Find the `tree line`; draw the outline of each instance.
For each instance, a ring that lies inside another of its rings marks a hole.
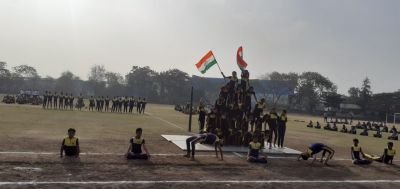
[[[189,74],[178,69],[171,69],[166,71],[158,72],[147,66],[142,67],[138,66],[132,66],[131,70],[124,75],[107,70],[103,65],[96,65],[92,66],[88,74],[88,80],[83,80],[69,71],[65,71],[58,78],[46,77],[40,76],[34,67],[27,65],[19,65],[8,69],[6,62],[0,62],[0,93],[15,94],[22,90],[37,90],[42,92],[46,90],[71,92],[77,95],[81,93],[86,96],[139,96],[146,97],[150,102],[170,104],[181,104],[189,102],[190,91],[192,84],[192,78]],[[288,110],[311,113],[319,113],[325,110],[331,110],[336,111],[340,110],[340,104],[354,104],[360,106],[359,114],[376,116],[381,117],[387,113],[400,112],[400,91],[389,93],[383,93],[373,94],[371,90],[371,81],[367,78],[364,79],[360,86],[351,87],[348,91],[348,95],[337,94],[337,85],[328,78],[316,72],[290,73],[271,72],[260,77],[259,80],[267,80],[271,81],[267,86],[263,86],[254,81],[255,89],[259,91],[260,95],[267,97],[269,106],[285,106]],[[197,102],[201,99],[206,100],[211,98],[204,88],[211,88],[216,90],[214,94],[218,94],[219,85],[212,86],[208,83],[198,88],[194,87],[194,101]],[[287,87],[294,90],[289,93],[282,88]],[[280,104],[283,97],[287,99],[285,104]]]
[[[147,98],[150,102],[170,104],[187,103],[189,100],[191,84],[190,81],[190,76],[186,73],[178,69],[172,69],[165,71],[157,72],[146,66],[142,67],[136,66],[132,66],[131,70],[125,75],[106,70],[103,65],[95,65],[91,67],[87,80],[83,80],[69,71],[62,72],[59,78],[45,77],[41,77],[33,66],[25,65],[19,65],[8,69],[6,62],[0,62],[0,93],[11,94],[17,94],[21,90],[36,90],[42,93],[47,90],[53,91],[74,93],[72,94],[77,95],[81,93],[85,96],[128,96],[143,97]],[[198,101],[204,96],[204,92],[200,91],[195,91],[194,101]]]

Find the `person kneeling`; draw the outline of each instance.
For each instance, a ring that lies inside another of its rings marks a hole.
[[[146,160],[150,158],[150,155],[147,149],[145,144],[145,140],[142,137],[142,128],[137,128],[136,131],[136,136],[131,139],[130,140],[130,145],[126,154],[126,158],[129,159],[141,159]],[[145,152],[146,153],[142,153],[142,147]]]
[[[78,138],[75,137],[76,131],[75,129],[71,128],[69,129],[68,130],[68,136],[63,139],[60,151],[60,157],[63,158],[63,154],[65,154],[66,157],[74,157],[78,158],[80,153],[79,142]]]
[[[223,159],[222,142],[224,141],[220,140],[218,136],[212,133],[201,133],[203,134],[198,134],[190,137],[186,139],[187,150],[187,154],[184,157],[190,158],[191,162],[195,160],[195,145],[198,143],[212,145],[214,145],[215,149],[216,157],[219,158],[218,155],[218,150],[219,150],[221,157],[221,162]]]
[[[371,161],[366,159],[362,159],[360,156],[361,153],[362,157],[365,157],[365,155],[362,150],[361,146],[359,144],[359,140],[357,139],[353,139],[353,146],[351,148],[351,153],[353,164],[361,165],[370,164],[373,162]]]
[[[248,156],[247,160],[250,162],[257,163],[267,163],[267,160],[265,156],[262,156],[260,155],[261,147],[262,146],[258,139],[258,136],[254,136],[253,139],[253,141],[249,143],[249,147]]]
[[[317,158],[317,154],[321,152],[322,150],[322,155],[320,160],[321,164],[323,161],[326,166],[328,161],[328,160],[332,158],[335,152],[333,149],[326,145],[321,143],[312,143],[308,148],[306,152],[304,152],[299,155],[298,159],[299,161],[302,157],[303,160],[307,160],[311,157],[314,156],[313,160],[311,163],[312,165]],[[324,162],[324,158],[327,151],[329,153],[328,157],[327,157]]]

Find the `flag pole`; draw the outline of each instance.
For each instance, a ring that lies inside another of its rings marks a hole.
[[[224,76],[222,71],[220,67],[218,62],[217,61],[217,65],[224,79],[224,81],[226,81],[225,78],[225,76]]]

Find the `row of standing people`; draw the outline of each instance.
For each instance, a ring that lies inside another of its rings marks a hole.
[[[133,96],[131,97],[120,97],[114,96],[111,100],[107,95],[106,97],[102,96],[98,96],[98,97],[91,96],[89,99],[89,111],[107,112],[128,113],[133,113],[134,109],[135,106],[136,108],[136,112],[140,114],[144,114],[147,102],[145,98],[140,97],[136,100]],[[111,108],[110,105],[110,101],[111,103]]]
[[[63,92],[58,93],[56,92],[46,91],[43,95],[43,101],[42,105],[43,109],[51,109],[68,110],[72,110],[74,109],[74,105],[75,95],[74,97],[72,93]],[[83,98],[81,93],[77,98],[78,100],[78,104],[77,109],[81,109],[82,106],[79,106],[79,104],[83,104]]]
[[[119,97],[115,96],[111,99],[107,96],[96,96],[98,97],[91,96],[89,99],[89,111],[108,112],[133,113],[133,108],[136,107],[136,111],[141,114],[144,114],[147,102],[146,98],[140,97],[137,100],[133,97]],[[42,104],[44,109],[72,110],[76,107],[79,111],[85,106],[84,102],[84,98],[82,94],[76,97],[72,93],[64,92],[57,93],[57,92],[46,91],[43,95],[43,102]],[[75,99],[78,101],[74,105]],[[109,106],[111,101],[111,107]]]

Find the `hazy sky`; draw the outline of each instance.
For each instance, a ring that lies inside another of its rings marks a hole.
[[[0,61],[6,61],[10,67],[22,64],[34,65],[42,76],[58,77],[62,71],[69,70],[86,80],[90,66],[96,64],[105,65],[106,69],[125,75],[131,69],[132,65],[149,66],[159,72],[175,67],[191,74],[200,75],[194,64],[211,49],[225,74],[238,69],[236,65],[236,50],[241,44],[244,49],[244,58],[250,64],[248,68],[253,78],[272,71],[289,72],[318,71],[337,84],[341,93],[347,93],[348,87],[360,85],[362,80],[367,76],[371,79],[373,92],[388,92],[400,89],[400,0],[290,0],[261,1],[245,0],[240,1],[228,0],[162,0],[158,1],[146,0],[141,1],[127,0],[0,0]],[[213,77],[220,76],[216,66],[203,76]]]

